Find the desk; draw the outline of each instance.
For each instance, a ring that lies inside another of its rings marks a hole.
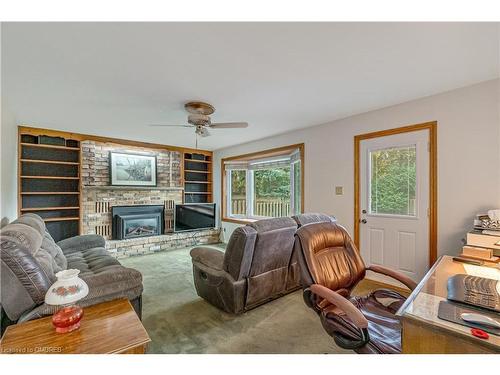
[[[488,340],[479,339],[470,334],[470,328],[437,318],[439,302],[446,299],[447,293],[447,281],[450,276],[457,274],[467,274],[500,280],[500,270],[495,268],[475,266],[453,261],[451,256],[443,256],[436,262],[396,314],[400,317],[402,328],[402,353],[409,354],[423,354],[480,353],[500,353],[500,337],[490,334]]]
[[[121,299],[99,304],[85,308],[80,328],[67,334],[56,333],[51,321],[51,316],[7,327],[0,344],[0,353],[6,354],[101,354],[108,353],[137,354],[145,352],[146,346],[150,339],[137,315],[128,300]]]

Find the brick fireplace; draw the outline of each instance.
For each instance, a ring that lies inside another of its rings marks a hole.
[[[181,174],[181,153],[177,151],[151,149],[94,141],[82,141],[81,180],[82,234],[98,234],[104,236],[107,240],[107,248],[118,257],[142,254],[180,247],[219,242],[219,230],[203,230],[196,233],[173,233],[173,216],[174,204],[183,202],[183,192]],[[110,186],[109,165],[109,154],[111,152],[124,152],[148,155],[155,155],[157,160],[157,186],[153,187],[125,186]],[[159,206],[163,207],[162,215],[163,227],[162,233],[156,236],[136,236],[132,238],[120,239],[113,238],[113,223],[112,212],[114,208],[119,206]]]

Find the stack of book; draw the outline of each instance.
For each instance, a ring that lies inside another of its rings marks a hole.
[[[500,258],[496,255],[500,255],[500,227],[499,223],[495,223],[487,219],[489,215],[477,215],[474,221],[474,229],[467,233],[466,244],[463,248],[462,256],[475,259],[486,260],[496,262],[500,262]]]

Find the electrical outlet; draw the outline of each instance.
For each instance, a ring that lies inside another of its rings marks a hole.
[[[338,195],[343,195],[343,186],[335,186],[335,194]]]

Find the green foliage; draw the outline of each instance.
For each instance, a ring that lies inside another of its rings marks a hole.
[[[233,170],[231,173],[231,184],[232,196],[245,196],[246,188],[246,171],[244,170]]]
[[[409,215],[415,215],[415,205],[414,205],[416,182],[416,151],[414,146],[401,148],[391,149],[376,151],[371,153],[371,212],[378,213]]]
[[[276,198],[289,199],[290,195],[290,167],[283,168],[256,170],[254,173],[254,190],[257,199],[262,198]],[[231,177],[232,197],[240,196],[245,197],[246,182],[246,172],[242,170],[232,170]]]
[[[290,199],[290,167],[281,168],[260,170],[254,171],[254,190],[257,199],[262,198],[275,198]]]

